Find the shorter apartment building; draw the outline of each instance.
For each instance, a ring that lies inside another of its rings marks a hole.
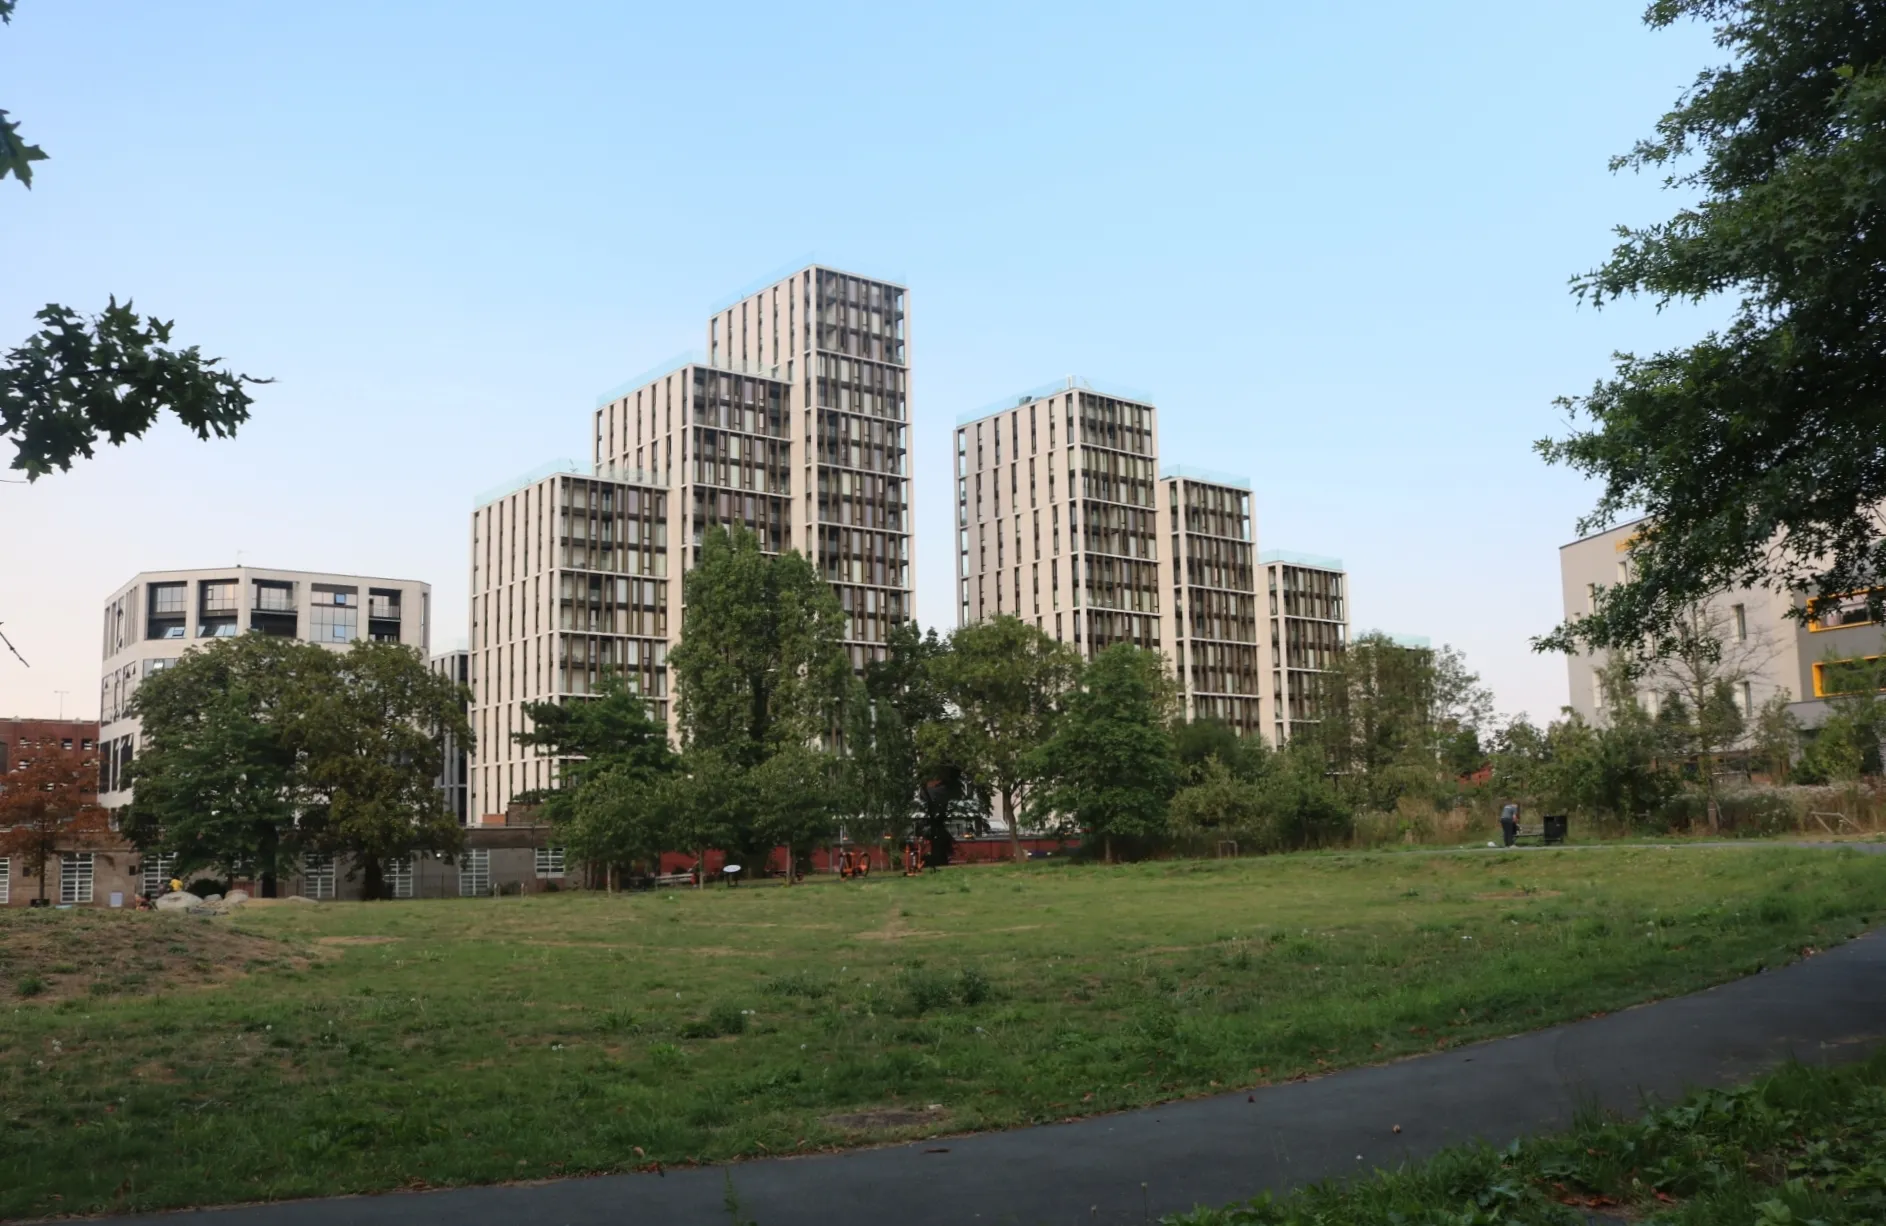
[[[1268,626],[1260,668],[1270,676],[1270,743],[1281,746],[1295,734],[1310,729],[1320,720],[1324,674],[1349,641],[1349,610],[1346,573],[1341,559],[1272,549],[1259,555],[1258,563],[1263,572]]]
[[[60,849],[56,861],[48,865],[47,882],[41,883],[26,876],[29,867],[20,856],[0,850],[0,905],[27,905],[28,900],[44,895],[50,903],[91,901],[96,876],[102,872],[109,883],[113,862],[110,854],[88,845],[81,847],[76,839],[72,846]],[[10,717],[0,720],[0,792],[7,788],[7,776],[23,771],[44,753],[72,753],[95,771],[100,759],[98,748],[99,725],[96,721]],[[97,804],[97,788],[90,773],[80,799],[83,804]]]
[[[655,718],[669,720],[668,655],[676,578],[670,578],[669,490],[660,478],[649,474],[556,461],[478,498],[471,522],[470,722],[476,737],[476,755],[470,764],[469,811],[471,824],[502,824],[518,795],[555,785],[557,760],[515,741],[529,726],[524,710],[526,703],[568,701],[599,693],[606,678],[613,673],[646,699]]]
[[[1840,693],[1845,682],[1840,664],[1852,661],[1876,662],[1886,651],[1886,629],[1869,615],[1865,591],[1824,603],[1806,618],[1790,616],[1806,604],[1805,594],[1740,587],[1720,594],[1705,603],[1706,616],[1725,641],[1725,656],[1749,676],[1733,687],[1737,704],[1747,718],[1780,693],[1788,694],[1792,711],[1805,727],[1817,727],[1825,713],[1825,699]],[[1640,519],[1572,542],[1560,548],[1563,617],[1571,619],[1591,612],[1598,591],[1629,579],[1630,547],[1643,523]],[[1602,685],[1607,663],[1604,653],[1580,653],[1567,658],[1570,708],[1591,722],[1602,722],[1607,701]],[[1639,700],[1654,713],[1658,700],[1652,680],[1640,683]]]
[[[1158,502],[1170,576],[1162,633],[1188,720],[1217,719],[1244,735],[1266,735],[1261,708],[1262,688],[1254,558],[1255,534],[1248,479],[1181,466],[1164,469]]]
[[[429,644],[430,586],[418,581],[240,566],[226,568],[143,572],[133,578],[110,596],[104,610],[100,704],[101,779],[100,803],[113,810],[131,801],[126,770],[136,750],[139,726],[128,705],[143,679],[172,665],[185,651],[202,642],[253,632],[299,639],[342,650],[360,638],[403,643],[424,654]]]

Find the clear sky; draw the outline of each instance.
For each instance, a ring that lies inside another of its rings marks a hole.
[[[751,280],[804,256],[910,285],[918,612],[928,624],[952,623],[948,434],[958,414],[1071,372],[1155,393],[1164,460],[1247,474],[1254,482],[1260,547],[1339,555],[1350,567],[1353,622],[1459,645],[1508,710],[1549,717],[1566,699],[1565,665],[1526,646],[1559,616],[1557,553],[1593,494],[1571,475],[1540,464],[1528,444],[1561,425],[1552,397],[1588,388],[1613,350],[1673,344],[1699,328],[1694,311],[1578,309],[1565,283],[1608,251],[1612,224],[1661,218],[1679,202],[1653,181],[1606,171],[1717,53],[1699,28],[1652,34],[1639,23],[1642,0],[1362,0],[1349,4],[665,4],[25,0],[0,36],[0,102],[49,153],[30,192],[0,184],[0,348],[18,344],[49,300],[95,311],[113,292],[178,323],[180,338],[278,382],[258,390],[254,420],[235,440],[200,444],[174,426],[32,486],[0,484],[0,622],[33,667],[0,656],[0,714],[97,714],[101,605],[137,570],[247,563],[425,579],[434,585],[435,650],[465,637],[469,512],[475,493],[556,456],[584,458],[595,394],[679,351],[701,347],[709,308]]]

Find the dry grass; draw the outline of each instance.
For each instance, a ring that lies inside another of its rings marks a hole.
[[[221,984],[253,970],[306,966],[307,960],[297,947],[274,937],[233,929],[226,920],[176,913],[0,908],[0,1003],[143,994],[159,990]]]

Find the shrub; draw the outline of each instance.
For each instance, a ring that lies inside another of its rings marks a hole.
[[[682,1033],[685,1038],[718,1038],[744,1033],[748,1024],[748,1013],[736,1005],[723,1002],[712,1007],[706,1017],[685,1027]]]
[[[47,989],[47,983],[43,978],[36,974],[29,973],[16,980],[16,993],[22,997],[33,997],[41,994]]]

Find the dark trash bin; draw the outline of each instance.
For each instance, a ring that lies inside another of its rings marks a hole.
[[[1542,820],[1542,842],[1547,845],[1562,844],[1566,842],[1568,830],[1568,815],[1545,815]]]

